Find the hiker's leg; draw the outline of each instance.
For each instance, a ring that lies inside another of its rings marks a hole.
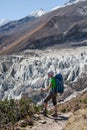
[[[46,111],[47,109],[48,103],[45,103],[44,101],[44,107]]]
[[[48,103],[44,103],[44,110],[40,113],[43,114],[45,117],[47,114],[47,107]]]
[[[44,114],[46,117],[47,113],[47,108],[48,102],[51,98],[51,97],[50,93],[45,99],[44,102],[44,111],[41,113]]]
[[[57,103],[55,106],[55,113],[57,116]]]
[[[44,106],[46,110],[47,108],[48,102],[52,97],[52,95],[50,94],[45,98],[44,102]]]
[[[55,115],[57,115],[57,99],[56,101],[57,94],[53,94],[55,95],[53,96],[52,100],[54,107],[55,111]]]

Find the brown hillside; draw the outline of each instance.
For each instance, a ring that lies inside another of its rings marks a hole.
[[[79,36],[82,35],[82,37],[80,37],[80,41],[87,39],[87,34],[86,36],[87,31],[85,29],[85,35],[83,35],[83,26],[86,22],[87,24],[87,17],[86,10],[85,6],[87,5],[87,1],[82,1],[84,2],[79,2],[75,4],[63,7],[50,12],[32,21],[30,21],[21,25],[16,26],[15,24],[13,29],[11,23],[9,24],[11,25],[6,25],[0,28],[0,54],[7,54],[16,53],[23,50],[28,49],[41,49],[53,46],[57,44],[58,45],[62,43],[67,43],[73,41],[78,41],[78,37],[73,37],[70,39],[68,38],[70,31],[73,28],[75,28],[75,34],[73,31],[73,35],[76,35],[78,32],[75,25],[79,25],[78,28],[81,25],[81,30],[79,32]],[[6,30],[6,26],[10,26],[8,28],[8,30]],[[84,22],[84,24],[80,25],[80,24]],[[68,35],[66,35],[67,33]]]

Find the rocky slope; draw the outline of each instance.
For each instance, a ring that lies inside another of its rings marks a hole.
[[[14,25],[14,21],[11,29],[10,27],[9,30],[7,25],[0,28],[0,50],[1,48],[0,54],[7,54],[16,53],[23,50],[31,48],[34,49],[41,49],[54,46],[54,45],[58,45],[58,49],[61,45],[63,47],[67,46],[65,47],[73,46],[74,43],[77,46],[87,46],[87,44],[85,40],[87,39],[87,17],[87,1],[81,1],[74,4],[68,5],[65,6],[52,11],[32,21],[29,21],[26,23]]]
[[[15,102],[12,100],[11,99],[9,103],[6,99],[4,102],[4,104],[2,104],[4,107],[5,108],[1,107],[1,102],[0,100],[0,121],[1,119],[0,125],[0,129],[3,130],[5,129],[14,130],[12,129],[17,130],[42,130],[40,129],[45,130],[47,128],[48,130],[52,129],[59,130],[75,130],[79,129],[82,130],[82,129],[86,130],[87,128],[87,95],[87,91],[83,92],[85,93],[80,94],[72,99],[73,100],[68,101],[65,103],[59,103],[58,106],[58,117],[54,118],[51,116],[49,115],[51,115],[53,111],[53,107],[51,106],[48,107],[48,117],[43,117],[45,116],[41,115],[39,110],[38,107],[34,107],[33,104],[31,106],[30,103],[33,103],[28,100],[28,98],[22,99],[19,101],[16,100]],[[15,112],[15,114],[14,118],[10,118],[9,117],[14,117],[13,116],[14,114]],[[12,125],[12,123],[14,121],[16,122]],[[5,116],[5,114],[6,110],[7,112]],[[17,119],[15,121],[14,119],[16,118]],[[22,112],[21,110],[20,108],[22,108]],[[1,115],[2,113],[3,111],[3,115],[2,115]],[[9,112],[10,112],[10,116],[9,116]],[[5,121],[9,118],[9,120]],[[9,105],[10,102],[10,107]],[[18,118],[15,117],[20,117]],[[8,107],[7,105],[8,103]],[[3,118],[1,117],[3,116]]]
[[[44,117],[44,116],[39,114],[35,114],[35,117],[37,117],[37,119],[38,120],[34,121],[34,125],[31,126],[27,125],[25,126],[27,127],[20,127],[23,126],[24,122],[24,120],[19,121],[15,126],[14,128],[17,129],[19,128],[20,130],[24,129],[25,130],[31,129],[29,130],[41,130],[39,129],[45,130],[47,128],[49,130],[51,129],[58,130],[84,130],[82,129],[86,130],[87,128],[87,111],[86,113],[87,109],[87,91],[82,94],[80,94],[76,97],[71,100],[66,102],[67,103],[60,104],[62,103],[58,104],[58,117],[56,118],[52,118],[52,116]],[[51,109],[53,109],[52,107]],[[68,111],[65,111],[66,110]]]
[[[63,129],[66,130],[78,130],[76,129],[82,130],[86,130],[87,128],[87,112],[86,114],[87,108],[83,109],[81,109],[74,113],[73,117],[72,115],[68,122],[65,128]]]

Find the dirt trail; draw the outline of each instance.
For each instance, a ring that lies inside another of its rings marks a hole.
[[[68,113],[66,114],[62,114],[58,116],[58,117],[54,119],[53,117],[52,119],[52,116],[45,117],[41,115],[40,116],[40,120],[39,120],[35,123],[33,127],[29,127],[28,125],[25,129],[26,130],[63,130],[63,128],[64,128],[67,121],[72,114],[73,113]]]

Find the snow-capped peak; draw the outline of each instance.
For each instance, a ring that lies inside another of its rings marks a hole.
[[[30,16],[39,17],[45,14],[47,12],[45,10],[41,8],[40,10],[37,10],[30,13]]]
[[[57,6],[52,9],[52,11],[58,9],[58,8],[62,8],[68,5],[74,4],[78,2],[87,1],[85,0],[69,0],[68,2],[61,6]]]
[[[68,0],[70,1],[64,4],[66,5],[75,4],[75,3],[85,1],[87,0]]]
[[[61,5],[63,6],[57,6],[52,9],[52,11],[60,8],[65,7],[65,5]]]
[[[9,20],[3,19],[1,20],[0,21],[0,26],[1,26],[9,22]]]

